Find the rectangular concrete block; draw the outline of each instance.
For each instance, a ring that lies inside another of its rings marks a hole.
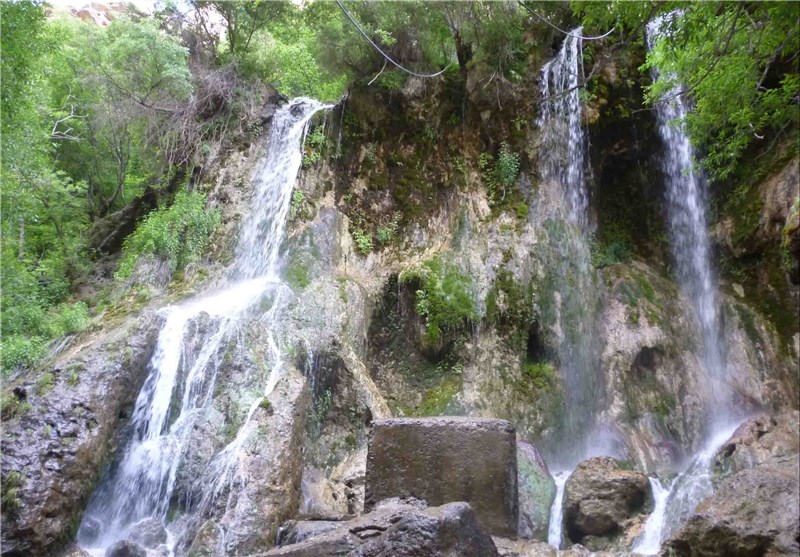
[[[516,440],[514,426],[505,420],[461,417],[414,418],[401,418],[377,420],[373,422],[370,435],[366,469],[365,512],[369,512],[377,502],[390,497],[413,497],[424,500],[432,507],[459,500],[469,503],[476,513],[482,525],[493,535],[516,538],[518,515]]]

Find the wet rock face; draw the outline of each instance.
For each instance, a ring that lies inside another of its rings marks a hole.
[[[796,555],[800,552],[800,482],[798,478],[800,460],[796,457],[784,467],[765,465],[739,472],[721,482],[716,493],[702,502],[684,526],[665,545],[664,553],[675,557],[738,556],[742,557]]]
[[[134,526],[129,536],[129,541],[140,545],[146,548],[155,548],[161,544],[167,543],[167,533],[164,527],[158,519],[147,519],[140,522]]]
[[[106,550],[105,557],[147,557],[147,551],[141,546],[129,540],[126,540],[115,543]]]
[[[581,462],[566,483],[564,498],[564,518],[566,535],[572,543],[581,543],[593,550],[609,549],[631,524],[632,520],[643,511],[645,506],[652,498],[648,477],[642,473],[623,469],[615,459],[605,457],[597,457]]]
[[[780,466],[792,461],[800,451],[800,439],[797,433],[800,428],[800,411],[790,411],[774,417],[764,414],[755,417],[742,424],[719,450],[715,456],[714,465],[714,473],[718,480],[747,469],[767,463]]]
[[[491,419],[441,417],[437,418],[376,420],[373,424],[369,443],[366,472],[365,511],[371,510],[379,500],[392,497],[413,497],[435,505],[457,501],[466,501],[471,505],[482,524],[494,535],[516,537],[518,517],[517,482],[517,458],[514,426],[507,421]]]
[[[71,534],[76,521],[113,446],[120,422],[129,416],[136,396],[146,376],[148,362],[156,341],[159,318],[148,312],[117,327],[100,337],[70,349],[44,370],[13,382],[8,388],[25,404],[25,411],[10,419],[4,419],[1,469],[5,484],[13,478],[16,490],[14,513],[4,507],[2,536],[3,555],[43,555]]]
[[[665,553],[679,557],[722,556],[798,555],[800,551],[800,440],[797,433],[800,422],[800,411],[790,411],[774,416],[759,415],[743,423],[716,453],[713,468],[716,492],[700,503],[694,513],[683,526],[665,545]]]
[[[289,545],[267,552],[263,557],[322,557],[348,555],[355,557],[377,557],[390,555],[396,557],[424,557],[469,556],[493,557],[498,555],[492,539],[480,523],[475,513],[467,503],[460,502],[450,503],[439,507],[427,508],[420,501],[410,504],[395,499],[377,504],[374,511],[361,517],[343,523],[331,530],[323,529],[321,533],[309,537],[298,543]]]
[[[517,445],[519,512],[518,535],[523,538],[533,538],[543,541],[547,541],[550,511],[556,495],[556,488],[555,483],[544,461],[535,446],[520,440]]]

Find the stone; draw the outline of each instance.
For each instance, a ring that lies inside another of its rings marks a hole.
[[[167,542],[167,532],[165,528],[158,519],[150,518],[139,522],[133,526],[129,535],[128,539],[133,542],[146,548],[151,549]]]
[[[299,543],[305,540],[336,529],[341,526],[341,522],[328,520],[291,520],[280,527],[276,543],[280,547]]]
[[[800,438],[797,433],[800,429],[800,412],[794,410],[775,416],[761,414],[749,419],[738,427],[727,442],[721,446],[714,458],[714,473],[716,481],[741,471],[767,463],[778,466],[783,462],[793,459],[800,451]]]
[[[317,520],[340,520],[348,514],[348,498],[345,486],[339,482],[334,482],[325,476],[324,471],[318,468],[308,466],[304,468],[301,483],[301,491],[299,512],[302,517]]]
[[[109,330],[88,335],[77,345],[68,347],[43,369],[25,374],[9,382],[3,389],[24,395],[28,404],[24,413],[3,421],[0,473],[4,479],[12,471],[19,474],[19,484],[16,489],[17,511],[12,520],[4,514],[0,543],[6,556],[46,555],[63,544],[66,525],[74,523],[77,509],[82,509],[94,489],[99,471],[107,460],[117,438],[119,427],[130,415],[137,395],[147,375],[147,365],[156,341],[160,319],[153,311],[144,311],[137,316],[128,317]],[[53,385],[45,389],[37,388],[37,384]]]
[[[595,457],[580,463],[567,481],[564,496],[564,523],[566,535],[572,543],[580,543],[595,551],[610,549],[616,539],[623,535],[652,499],[651,488],[647,476],[639,472],[623,469],[615,459],[607,457]]]
[[[427,509],[423,501],[393,499],[377,503],[372,512],[346,522],[342,522],[332,529],[327,529],[327,525],[298,543],[283,546],[265,553],[262,557],[329,557],[347,555],[354,557],[445,557],[468,556],[493,557],[498,555],[493,540],[480,523],[475,513],[467,503],[457,502]],[[289,528],[306,527],[296,524]]]
[[[720,482],[715,493],[700,503],[692,516],[665,544],[663,554],[677,557],[768,556],[772,557],[800,555],[800,459],[796,456],[781,467],[766,464],[738,472]]]
[[[535,446],[523,441],[517,441],[517,452],[519,509],[518,536],[528,539],[534,538],[543,541],[547,540],[551,507],[556,495],[556,485],[544,461]]]
[[[400,418],[374,421],[370,435],[366,470],[365,511],[371,510],[379,500],[391,497],[412,497],[424,500],[430,505],[436,506],[451,502],[464,501],[470,504],[481,523],[491,534],[516,538],[518,517],[517,482],[517,460],[514,425],[502,420],[458,417],[440,417],[416,419]]]
[[[147,553],[146,549],[139,545],[128,540],[123,540],[117,542],[108,548],[105,553],[105,557],[147,557]]]

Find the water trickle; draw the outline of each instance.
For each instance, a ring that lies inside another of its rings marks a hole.
[[[568,479],[571,474],[571,471],[563,471],[553,474],[557,490],[555,499],[551,508],[548,533],[548,544],[560,550],[563,541],[563,536],[562,532],[563,526],[563,501],[565,486]]]
[[[664,524],[666,507],[671,485],[666,487],[655,477],[650,477],[649,480],[654,499],[654,509],[646,521],[642,535],[633,546],[632,552],[644,555],[656,555],[660,549],[661,539],[661,535]]]
[[[567,220],[585,230],[588,222],[588,197],[585,181],[587,138],[581,121],[582,111],[579,93],[580,77],[582,70],[582,41],[578,37],[583,30],[579,27],[566,37],[558,55],[542,67],[540,94],[544,100],[537,123],[542,132],[542,151],[544,155],[541,168],[542,180],[553,181],[563,188],[568,207]]]
[[[703,363],[712,380],[713,409],[709,412],[711,431],[727,422],[724,381],[726,375],[725,346],[722,338],[718,314],[718,296],[715,277],[711,262],[711,251],[706,219],[707,189],[706,181],[694,163],[694,152],[688,137],[681,127],[689,108],[688,102],[678,85],[664,97],[670,100],[656,104],[659,133],[665,145],[662,166],[667,182],[667,209],[672,250],[679,284],[692,302],[702,333],[702,357]],[[666,23],[678,14],[672,13],[654,19],[646,26],[648,46],[651,50],[667,30]],[[653,68],[654,80],[660,76],[659,69]]]
[[[128,536],[132,526],[143,519],[155,518],[166,524],[178,472],[187,443],[191,443],[194,424],[211,402],[219,368],[227,349],[241,341],[240,322],[264,302],[271,301],[267,312],[257,318],[267,325],[268,356],[270,371],[261,396],[253,402],[233,441],[215,456],[201,481],[205,487],[200,507],[205,510],[224,491],[233,498],[241,447],[253,429],[252,415],[280,378],[282,367],[281,353],[273,330],[291,293],[279,280],[280,247],[284,237],[292,190],[302,161],[301,144],[309,119],[319,110],[328,107],[310,99],[294,99],[275,113],[264,156],[259,162],[252,177],[255,189],[251,203],[252,213],[243,225],[236,250],[236,259],[227,278],[227,285],[219,290],[160,310],[165,319],[149,367],[149,374],[138,396],[127,434],[127,443],[118,460],[104,476],[91,499],[78,534],[78,542],[94,555],[103,555],[108,546]],[[176,532],[170,532],[167,550],[172,554]]]

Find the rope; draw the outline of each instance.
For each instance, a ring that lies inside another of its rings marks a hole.
[[[449,68],[450,64],[440,71],[432,74],[422,74],[414,72],[404,67],[395,61],[384,52],[368,35],[359,25],[342,4],[340,0],[335,0],[338,6],[350,21],[374,48],[389,62],[401,70],[413,76],[423,78],[431,78],[439,76]]]
[[[518,3],[529,12],[539,19],[543,22],[565,35],[568,36],[584,40],[596,40],[604,38],[610,35],[614,30],[613,26],[609,31],[602,35],[592,37],[588,37],[579,35],[575,35],[567,31],[563,30],[540,15],[528,6],[521,0],[518,0]]]

